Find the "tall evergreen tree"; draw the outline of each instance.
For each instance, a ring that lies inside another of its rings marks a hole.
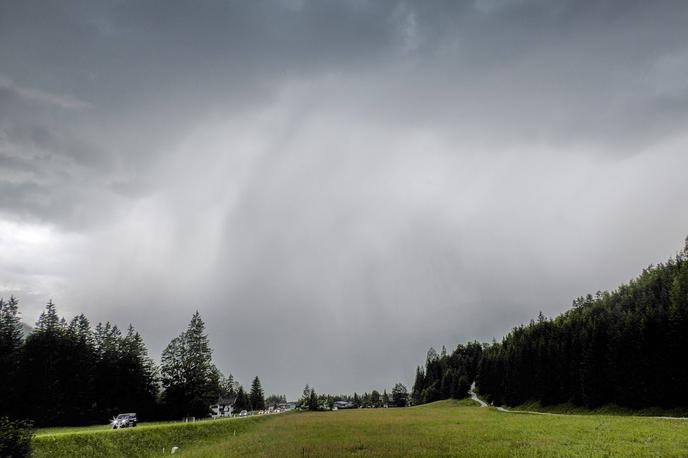
[[[17,412],[19,405],[17,394],[17,374],[20,358],[20,353],[22,342],[22,328],[18,306],[18,302],[13,296],[6,302],[0,297],[0,374],[2,374],[3,384],[3,392],[0,396],[0,416],[7,416],[12,415]]]
[[[120,402],[122,411],[136,411],[144,417],[153,415],[158,392],[157,379],[157,367],[149,356],[147,349],[140,335],[130,323],[126,335],[121,339],[120,348],[119,369],[121,382],[128,388]]]
[[[67,420],[63,414],[63,407],[71,389],[69,382],[73,367],[66,371],[62,362],[71,350],[65,343],[66,328],[58,316],[54,303],[49,301],[36,324],[35,330],[27,338],[22,348],[18,379],[21,399],[30,399],[23,410],[24,416],[36,421],[37,426],[52,425],[63,425]]]
[[[310,384],[306,384],[303,390],[302,395],[302,396],[299,402],[299,406],[304,409],[307,409],[310,398],[311,389],[309,385]]]
[[[234,376],[230,373],[228,377],[226,378],[225,383],[224,385],[227,391],[227,395],[231,397],[231,396],[235,396],[238,389],[239,384],[235,381]]]
[[[308,403],[307,405],[309,410],[314,411],[320,410],[319,409],[319,404],[317,395],[314,389],[314,388],[311,387],[308,399]]]
[[[256,376],[252,383],[250,395],[250,402],[253,410],[265,410],[265,404],[264,393],[258,376]]]
[[[248,411],[252,410],[252,409],[249,397],[244,390],[243,386],[239,385],[237,392],[236,399],[234,405],[234,410],[239,412],[243,410],[247,410]]]
[[[18,351],[21,345],[23,333],[19,310],[18,309],[18,300],[12,295],[7,302],[0,298],[0,355],[10,354]]]
[[[69,380],[64,396],[62,410],[65,417],[76,423],[89,423],[93,421],[103,420],[108,417],[98,418],[98,412],[94,411],[93,404],[96,397],[95,382],[97,356],[95,351],[93,334],[89,322],[82,313],[72,319],[66,329],[61,340],[61,345],[64,350],[61,356],[59,364],[60,370]]]
[[[62,331],[64,327],[57,313],[55,304],[50,300],[49,300],[44,311],[40,315],[36,325],[35,329],[41,332],[50,334]]]
[[[105,418],[111,418],[121,412],[124,407],[121,402],[127,397],[128,389],[123,379],[123,372],[120,368],[120,361],[122,345],[122,337],[121,332],[117,326],[107,322],[96,325],[93,337],[96,359],[94,371],[95,401],[99,414]]]
[[[197,310],[184,333],[172,340],[162,354],[161,374],[165,400],[172,414],[189,416],[204,417],[209,414],[209,406],[217,400],[219,389],[218,373],[212,362],[212,352],[205,330],[205,325]]]
[[[412,390],[412,401],[414,405],[418,405],[423,403],[423,392],[425,388],[425,375],[421,366],[417,366],[414,384]]]

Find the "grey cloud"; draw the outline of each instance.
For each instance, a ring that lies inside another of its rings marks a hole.
[[[55,94],[27,87],[23,87],[16,84],[10,80],[6,79],[0,77],[0,88],[8,89],[14,92],[18,95],[28,100],[51,105],[66,109],[80,109],[87,108],[91,105],[86,102],[77,99],[69,95]]]

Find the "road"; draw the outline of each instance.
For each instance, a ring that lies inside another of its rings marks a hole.
[[[476,392],[475,391],[475,382],[473,382],[470,388],[470,393],[471,399],[478,403],[479,403],[480,407],[488,407],[488,404],[478,397]]]

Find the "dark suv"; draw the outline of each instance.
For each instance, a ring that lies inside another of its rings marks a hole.
[[[123,414],[119,414],[112,422],[112,427],[113,429],[129,427],[137,427],[137,420],[136,413],[125,413]]]

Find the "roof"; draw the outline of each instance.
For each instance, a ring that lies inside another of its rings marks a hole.
[[[219,397],[217,404],[224,405],[232,405],[235,403],[237,396],[230,396],[228,397]]]

